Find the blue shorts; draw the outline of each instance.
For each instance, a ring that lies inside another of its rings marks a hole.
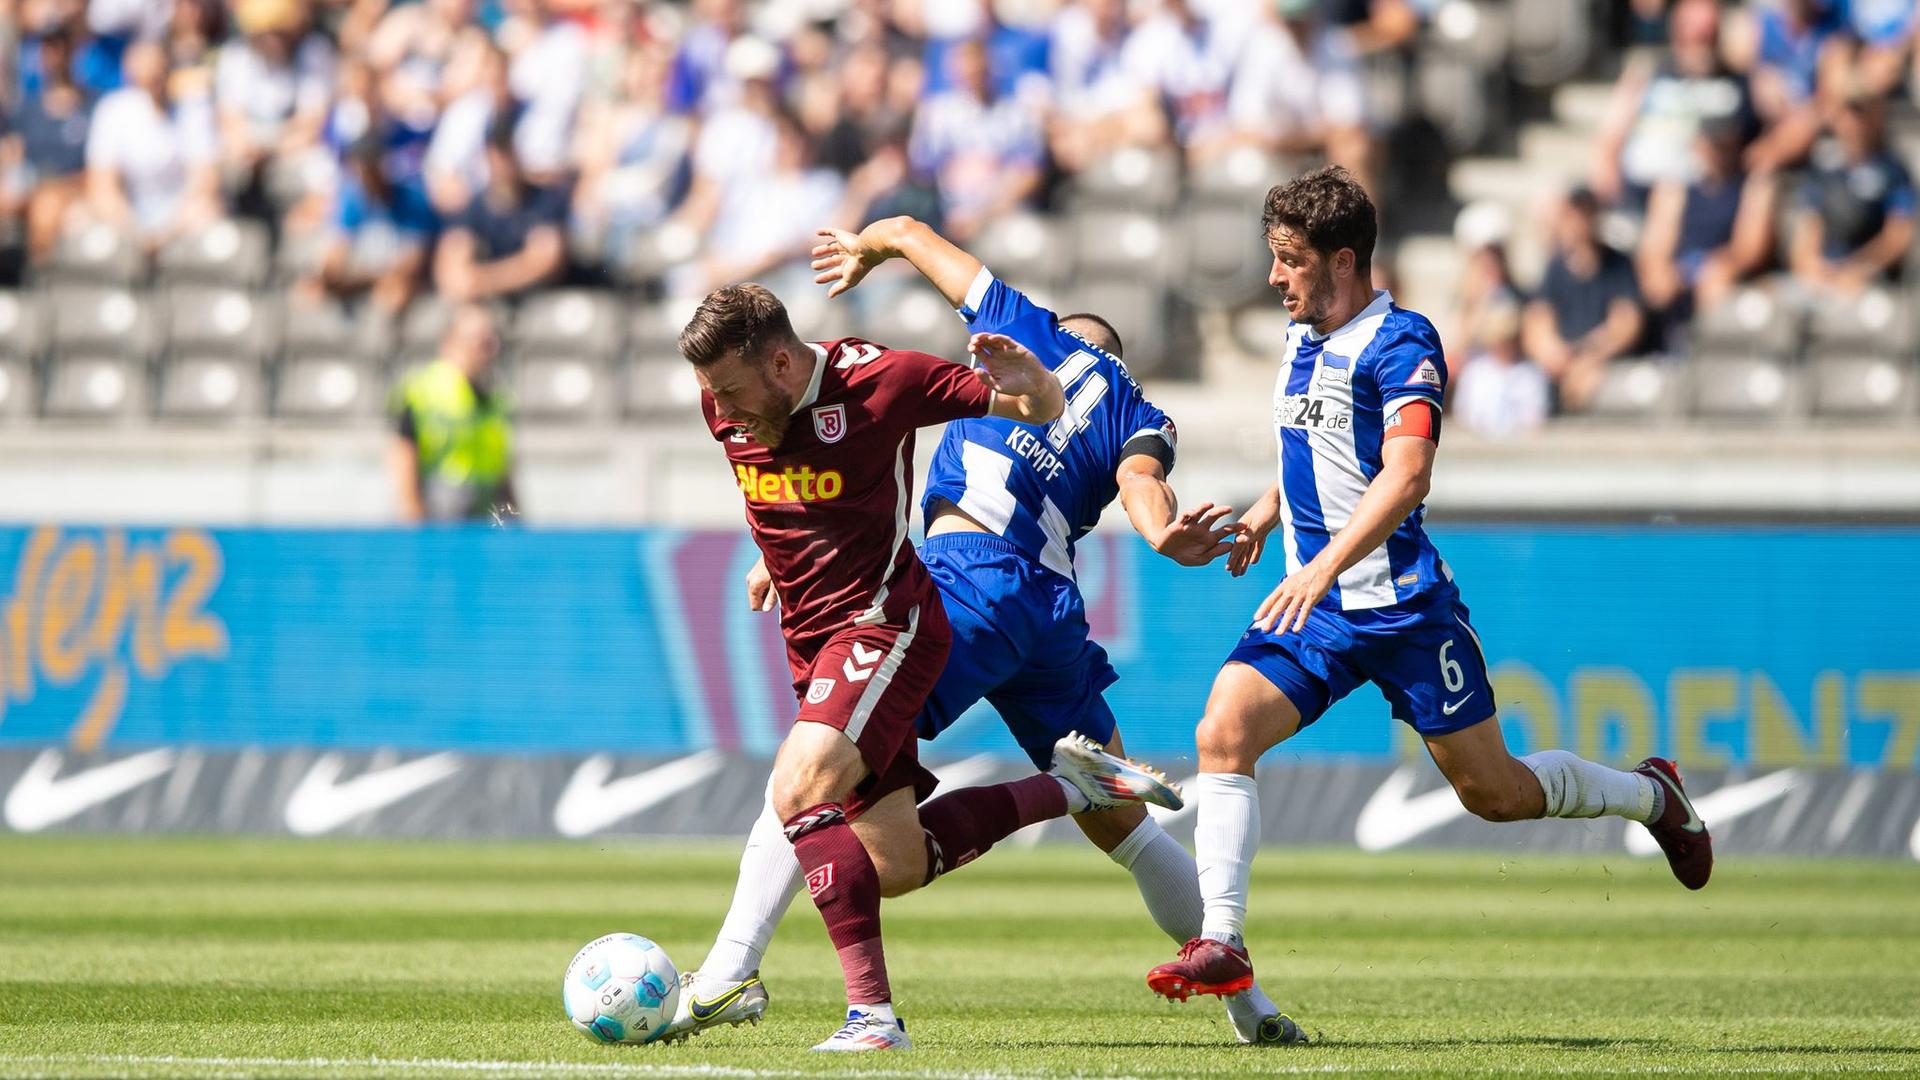
[[[1037,564],[1002,537],[973,533],[949,533],[926,539],[919,552],[943,599],[954,637],[947,664],[918,720],[919,738],[934,739],[982,698],[995,708],[1022,749],[1043,770],[1051,767],[1053,746],[1060,737],[1075,731],[1105,745],[1112,737],[1116,722],[1101,693],[1118,679],[1103,648],[1091,641],[1082,598],[1075,582]]]
[[[1421,736],[1445,735],[1468,728],[1495,715],[1496,704],[1479,641],[1457,592],[1450,587],[1427,599],[1380,609],[1341,612],[1322,605],[1312,610],[1302,631],[1278,635],[1250,626],[1228,658],[1254,668],[1280,689],[1300,714],[1302,728],[1314,722],[1331,706],[1365,682],[1373,682],[1390,704],[1393,717],[1411,725]]]

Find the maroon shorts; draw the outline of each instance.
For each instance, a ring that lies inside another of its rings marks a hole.
[[[952,638],[943,605],[936,595],[912,609],[906,621],[849,627],[825,641],[794,684],[801,703],[796,722],[820,722],[843,732],[855,745],[871,772],[844,803],[851,819],[896,790],[912,789],[917,803],[930,796],[938,780],[917,761],[916,720],[944,667]]]

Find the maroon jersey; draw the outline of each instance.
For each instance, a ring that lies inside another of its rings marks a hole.
[[[919,427],[986,414],[995,395],[970,368],[922,353],[889,349],[854,338],[821,344],[809,344],[817,358],[811,383],[799,402],[780,447],[763,447],[738,425],[717,419],[711,395],[702,394],[702,409],[714,437],[722,443],[745,501],[747,519],[781,603],[781,628],[797,678],[832,634],[858,626],[901,622],[915,605],[938,595],[907,537],[912,505],[914,434]]]

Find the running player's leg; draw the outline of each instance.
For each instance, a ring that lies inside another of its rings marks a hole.
[[[1469,811],[1489,821],[1616,816],[1645,824],[1661,843],[1676,877],[1691,889],[1703,887],[1711,873],[1711,840],[1685,796],[1677,771],[1665,759],[1649,759],[1632,771],[1617,770],[1554,748],[1515,758],[1508,750],[1494,712],[1493,692],[1477,636],[1471,628],[1464,605],[1444,600],[1432,618],[1423,618],[1415,628],[1396,631],[1391,649],[1371,649],[1370,665],[1397,718],[1411,724],[1423,738],[1435,762]]]
[[[1195,737],[1202,771],[1192,785],[1196,807],[1195,849],[1204,908],[1202,934],[1183,945],[1178,960],[1158,966],[1147,975],[1150,988],[1180,1001],[1194,993],[1234,994],[1252,985],[1253,969],[1243,941],[1251,863],[1260,840],[1259,804],[1254,772],[1259,756],[1316,719],[1363,680],[1337,653],[1350,636],[1338,618],[1315,609],[1302,631],[1276,635],[1253,627],[1242,638],[1217,677]],[[1299,1031],[1288,1022],[1284,1041],[1297,1041]]]

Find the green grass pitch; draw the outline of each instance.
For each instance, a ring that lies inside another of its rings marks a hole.
[[[835,1027],[840,1011],[838,973],[817,915],[798,901],[764,969],[773,1004],[765,1025],[722,1030],[676,1047],[599,1047],[573,1033],[560,1012],[558,980],[574,949],[599,933],[626,928],[656,938],[683,964],[699,963],[731,892],[732,845],[540,844],[13,837],[0,839],[0,1076],[772,1077],[851,1072],[891,1077],[1172,1077],[1310,1073],[1621,1075],[1635,1072],[1744,1074],[1868,1071],[1920,1074],[1920,866],[1727,860],[1703,894],[1682,891],[1659,864],[1614,856],[1572,859],[1466,853],[1370,855],[1269,849],[1258,863],[1250,936],[1265,985],[1317,1039],[1308,1047],[1259,1050],[1238,1046],[1213,999],[1169,1006],[1144,989],[1143,971],[1172,953],[1145,915],[1128,877],[1088,847],[1002,850],[886,910],[889,956],[899,1003],[918,1045],[911,1053],[822,1060],[805,1049]]]

